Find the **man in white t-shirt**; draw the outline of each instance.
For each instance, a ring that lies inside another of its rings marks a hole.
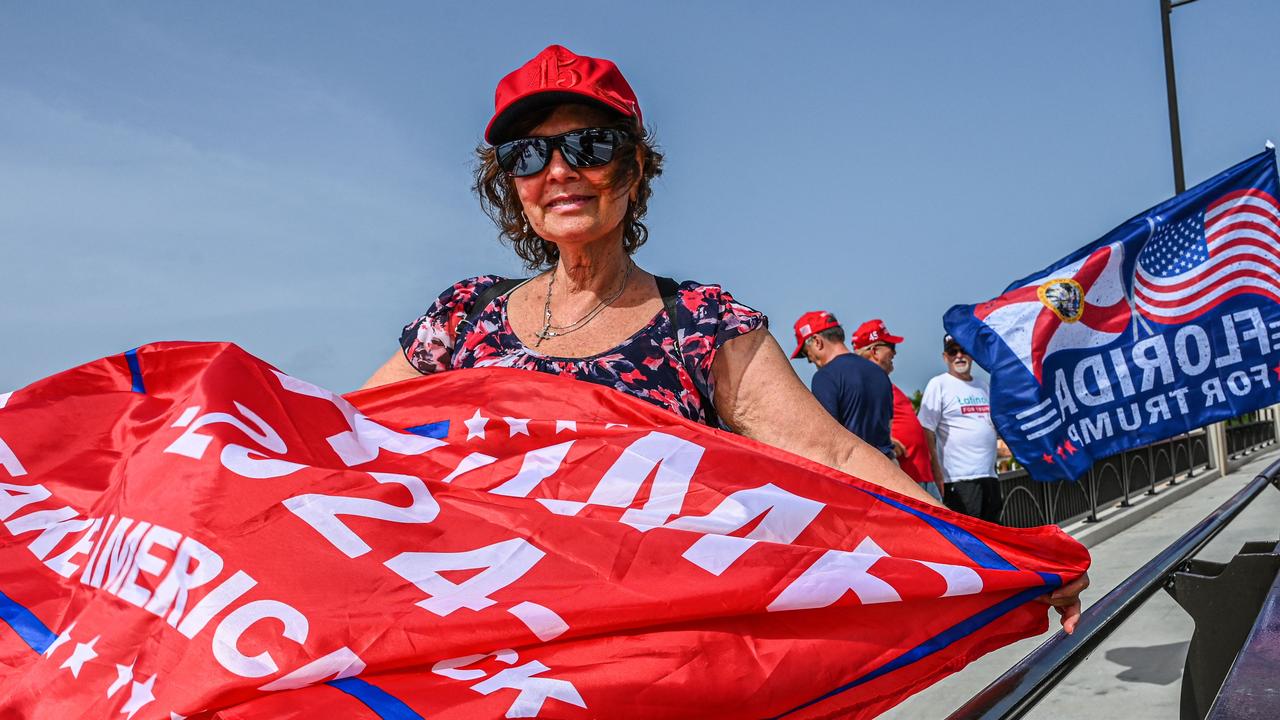
[[[934,473],[944,481],[944,503],[951,509],[992,522],[998,522],[1002,507],[1000,489],[995,469],[997,435],[990,416],[988,383],[972,377],[972,358],[949,334],[944,337],[944,360],[948,371],[931,379],[924,390],[918,417],[933,451]]]

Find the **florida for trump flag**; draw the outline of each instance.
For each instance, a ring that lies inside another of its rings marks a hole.
[[[1045,269],[1010,285],[1002,295],[985,303],[952,307],[943,319],[947,329],[991,375],[991,412],[998,429],[1015,455],[1038,480],[1069,479],[1083,475],[1097,459],[1280,402],[1280,199],[1274,150],[1268,150],[1131,219],[1098,240]]]
[[[1089,563],[1086,550],[1054,527],[1011,530],[934,508],[753,441],[699,425],[608,388],[509,368],[455,371],[343,396],[291,377],[227,344],[161,343],[84,365],[0,397],[0,718],[264,718],[789,718],[870,717],[988,651],[1046,629],[1048,608],[1033,599],[1079,576]]]

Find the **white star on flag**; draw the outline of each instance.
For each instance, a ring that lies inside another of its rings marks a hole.
[[[144,683],[133,681],[129,698],[119,712],[127,715],[127,719],[131,719],[137,711],[155,699],[152,691],[156,678],[155,674],[151,678]]]
[[[57,648],[71,639],[71,632],[77,623],[72,622],[62,633],[57,636],[44,652],[44,657],[50,657]]]
[[[563,430],[567,429],[576,432],[577,430],[576,421],[570,420],[557,420],[555,433],[558,434]]]
[[[106,692],[106,696],[109,698],[113,697],[123,686],[132,680],[133,676],[133,665],[124,666],[116,663],[116,668],[118,675],[117,679],[110,685]]]
[[[527,426],[531,419],[526,419],[507,417],[502,418],[509,426],[509,437],[513,437],[518,434],[530,435]]]
[[[59,669],[69,668],[73,676],[77,678],[79,673],[83,667],[84,663],[97,657],[94,646],[101,636],[96,636],[87,643],[77,643],[76,647],[72,654],[62,664]]]
[[[467,441],[477,437],[481,439],[485,439],[485,427],[489,419],[482,416],[478,408],[474,415],[470,419],[463,421],[468,431]]]

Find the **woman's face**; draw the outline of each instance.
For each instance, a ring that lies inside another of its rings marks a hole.
[[[611,182],[618,165],[618,157],[603,167],[575,169],[568,165],[560,151],[555,149],[545,169],[535,175],[513,178],[527,220],[537,234],[544,239],[557,244],[563,252],[566,245],[583,245],[604,239],[620,239],[629,196],[638,181],[614,189]],[[529,136],[551,136],[578,129],[608,125],[609,117],[603,112],[581,105],[563,105],[557,107],[545,121],[530,131]]]

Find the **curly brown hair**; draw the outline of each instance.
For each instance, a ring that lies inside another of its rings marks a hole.
[[[498,227],[500,240],[510,245],[529,270],[541,270],[554,266],[560,255],[556,245],[538,236],[525,220],[522,206],[512,178],[497,164],[495,147],[482,143],[475,150],[479,163],[475,168],[473,189],[478,196],[483,210]],[[663,154],[656,148],[653,133],[631,118],[609,113],[615,119],[606,126],[623,131],[625,139],[616,150],[610,186],[615,189],[626,186],[638,178],[635,201],[629,202],[623,221],[623,249],[629,254],[634,253],[648,239],[648,230],[643,222],[651,192],[651,180],[662,173]],[[554,113],[556,105],[528,113],[512,125],[510,134],[514,137],[524,136]],[[641,149],[642,165],[636,159],[636,147]]]

